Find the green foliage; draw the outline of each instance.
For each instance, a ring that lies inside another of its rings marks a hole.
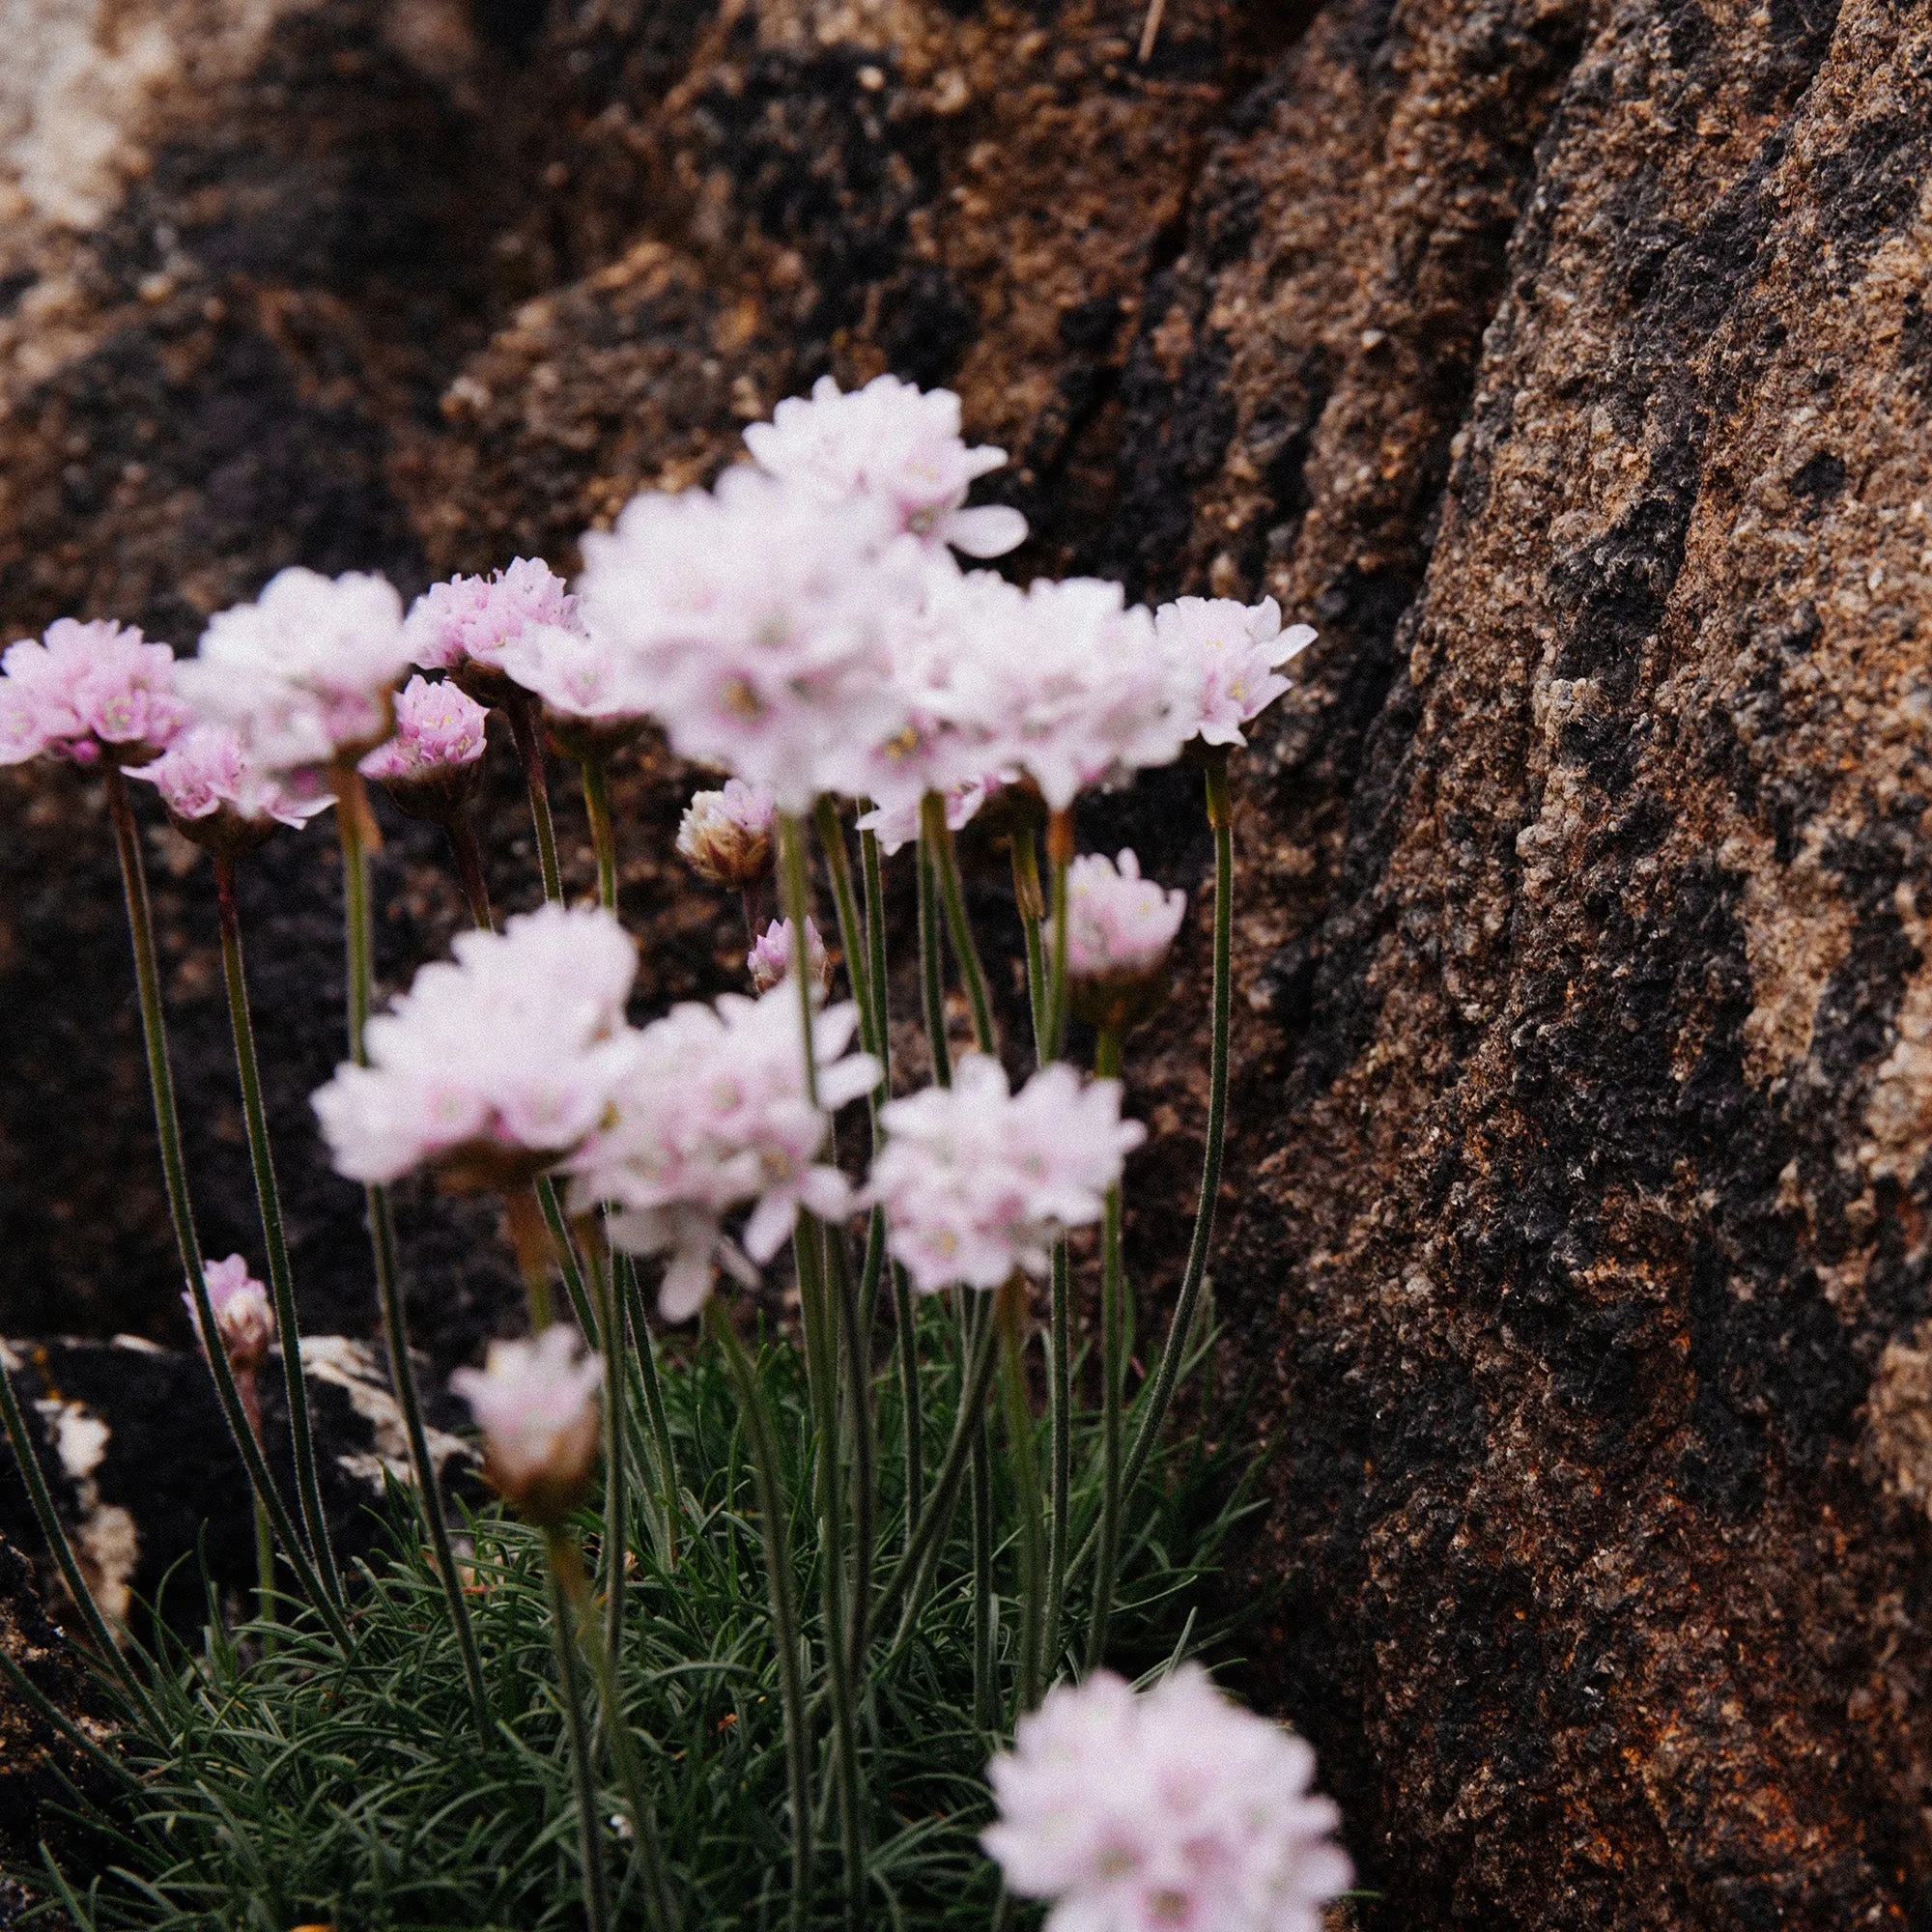
[[[386,1555],[352,1588],[350,1653],[293,1606],[265,1655],[261,1624],[209,1632],[200,1655],[172,1654],[150,1673],[164,1730],[122,1736],[123,1788],[106,1804],[75,1804],[90,1854],[30,1877],[85,1928],[373,1928],[578,1926],[583,1920],[572,1776],[557,1690],[540,1535],[494,1508],[472,1519],[469,1593],[496,1726],[490,1749],[476,1745],[461,1661],[442,1591],[410,1498],[392,1493]],[[656,1485],[642,1415],[636,1415],[623,1692],[654,1799],[684,1928],[788,1924],[789,1830],[780,1701],[744,1423],[717,1350],[706,1348],[664,1370],[684,1504],[675,1563],[663,1562],[651,1515]],[[930,1598],[904,1642],[877,1633],[864,1679],[862,1755],[873,1923],[923,1928],[985,1927],[997,1907],[997,1875],[976,1844],[989,1812],[982,1767],[1009,1736],[1017,1632],[1004,1615],[997,1649],[1004,1728],[988,1732],[973,1722],[973,1554],[965,1501],[959,1504]],[[1128,1675],[1212,1644],[1190,1601],[1246,1503],[1244,1472],[1195,1437],[1153,1455],[1131,1495],[1109,1656]],[[810,1662],[819,1855],[809,1924],[843,1922],[810,1481],[814,1434],[798,1354],[781,1342],[759,1355],[795,1512],[790,1533]],[[875,1380],[880,1485],[875,1585],[891,1577],[905,1535],[896,1378],[884,1368]],[[957,1331],[949,1307],[928,1302],[920,1315],[928,1468],[938,1460],[958,1393]],[[1076,1418],[1073,1543],[1077,1549],[1098,1512],[1098,1422]],[[1084,1647],[1092,1566],[1071,1580],[1059,1662],[1067,1670]],[[640,1925],[639,1878],[608,1832],[619,1924]],[[621,1821],[623,1804],[608,1750],[599,1748],[603,1814]],[[1015,1520],[1006,1455],[994,1456],[996,1522]],[[1017,1583],[1015,1550],[1002,1543],[995,1575],[1006,1611]],[[588,1510],[578,1522],[594,1571],[605,1525]],[[1192,1350],[1190,1374],[1211,1357],[1206,1339]]]

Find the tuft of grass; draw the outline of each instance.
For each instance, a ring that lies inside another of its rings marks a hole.
[[[355,1579],[347,1655],[293,1602],[273,1627],[255,1621],[149,1661],[162,1729],[121,1734],[117,1789],[104,1801],[73,1794],[71,1814],[85,1850],[23,1877],[87,1932],[204,1928],[544,1928],[583,1922],[574,1791],[555,1679],[540,1536],[494,1507],[469,1519],[469,1593],[496,1727],[489,1749],[477,1747],[456,1638],[411,1498],[391,1494],[384,1549]],[[636,1481],[621,1677],[627,1718],[642,1751],[684,1929],[788,1925],[789,1833],[781,1709],[745,1429],[727,1375],[710,1349],[664,1369],[685,1516],[674,1566],[659,1559],[648,1482]],[[973,1721],[973,1556],[963,1504],[947,1540],[933,1593],[904,1642],[877,1636],[864,1684],[862,1759],[873,1923],[933,1932],[987,1926],[999,1903],[998,1877],[976,1842],[991,1812],[982,1770],[1010,1735]],[[1152,1457],[1130,1500],[1110,1657],[1130,1677],[1214,1648],[1227,1633],[1202,1624],[1193,1599],[1248,1502],[1248,1476],[1232,1449],[1207,1450],[1197,1435]],[[810,1413],[797,1352],[781,1341],[758,1354],[784,1458],[799,1605],[818,1605]],[[875,1582],[890,1578],[905,1536],[895,1376],[876,1378],[880,1482]],[[955,1322],[931,1303],[920,1313],[928,1468],[937,1461],[959,1387]],[[813,1707],[819,1846],[809,1924],[844,1924],[824,1709]],[[604,1827],[619,1925],[642,1924],[639,1886],[617,1828],[624,1810],[607,1750],[600,1748]],[[1000,1709],[1010,1713],[1016,1670],[1015,1549],[998,1548]],[[1098,1417],[1075,1418],[1074,1547],[1098,1509]],[[1085,1642],[1090,1572],[1071,1579],[1059,1670],[1070,1673]],[[823,1693],[823,1629],[806,1615],[810,1692]],[[996,1520],[1014,1521],[1009,1469],[997,1456]],[[594,1565],[607,1525],[589,1509],[578,1520]],[[1205,1321],[1187,1369],[1197,1376],[1213,1351]],[[649,1438],[639,1416],[632,1439],[642,1459]]]

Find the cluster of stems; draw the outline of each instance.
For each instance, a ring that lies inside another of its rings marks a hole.
[[[1091,1520],[1075,1520],[1072,1474],[1074,1315],[1066,1244],[1054,1248],[1044,1337],[1044,1462],[1028,1352],[1037,1337],[1032,1286],[1018,1271],[992,1294],[953,1292],[960,1399],[936,1465],[926,1466],[919,1321],[907,1273],[889,1258],[882,1211],[873,1208],[855,1253],[851,1231],[800,1211],[793,1236],[800,1335],[815,1439],[810,1475],[821,1639],[808,1643],[777,1431],[756,1358],[720,1299],[708,1305],[708,1328],[742,1402],[758,1511],[784,1737],[793,1923],[805,1923],[822,1834],[837,1846],[847,1924],[867,1917],[867,1821],[864,1764],[872,1685],[920,1624],[963,1491],[972,1518],[974,1700],[988,1734],[1009,1728],[1061,1673],[1093,1670],[1105,1657],[1126,1506],[1160,1436],[1203,1289],[1218,1185],[1227,1094],[1233,842],[1225,755],[1209,755],[1206,795],[1215,849],[1210,1101],[1202,1186],[1180,1294],[1156,1363],[1127,1419],[1121,1189],[1109,1191],[1102,1229],[1099,1481]],[[643,1292],[628,1256],[610,1252],[598,1214],[569,1220],[548,1177],[505,1186],[507,1219],[536,1329],[553,1321],[552,1274],[561,1278],[574,1319],[605,1361],[603,1533],[594,1581],[569,1520],[544,1521],[560,1699],[576,1781],[586,1918],[595,1932],[609,1926],[613,1901],[597,1794],[600,1739],[630,1814],[632,1874],[654,1932],[669,1932],[677,1914],[622,1685],[632,1474],[661,1564],[673,1568],[689,1529]],[[284,1504],[221,1348],[205,1352],[258,1513],[264,1623],[280,1572],[345,1650],[351,1610],[323,1505],[302,1372],[298,1310],[257,1065],[232,859],[220,859],[216,880],[223,959],[244,1118],[281,1347],[295,1478],[295,1511]],[[781,815],[776,845],[781,904],[801,936],[814,902],[813,834],[835,908],[863,1045],[882,1069],[867,1107],[874,1152],[891,1083],[884,870],[875,838],[861,833],[856,884],[843,817],[828,798],[808,817]],[[497,1722],[469,1612],[411,1356],[387,1190],[371,1185],[366,1202],[375,1289],[419,1509],[456,1639],[479,1743],[492,1742]],[[926,800],[916,856],[921,997],[932,1079],[950,1085],[946,955],[964,992],[978,1050],[997,1053],[993,1007],[941,800]],[[107,768],[107,797],[121,861],[162,1165],[182,1264],[204,1336],[215,1336],[184,1163],[138,831],[120,772]],[[1010,831],[1013,889],[1024,938],[1034,1054],[1040,1066],[1062,1054],[1067,1020],[1067,869],[1075,849],[1070,813],[1048,817],[1044,887],[1032,825]],[[378,835],[359,777],[346,759],[335,771],[345,908],[349,1055],[360,1064],[374,990],[370,865]],[[93,1649],[136,1721],[156,1722],[153,1703],[93,1596],[61,1522],[2,1360],[0,1415]],[[881,1299],[890,1301],[903,1440],[903,1524],[893,1550],[883,1537],[872,1343]],[[1003,1707],[997,1662],[995,1451],[1006,1456],[1018,1577],[1010,1705]],[[546,897],[563,896],[534,706],[512,700],[511,719],[528,790]],[[614,910],[618,868],[606,767],[590,758],[582,773],[601,903]],[[807,1094],[816,1100],[811,976],[793,972]],[[474,845],[451,835],[476,924],[493,920]],[[1091,1565],[1091,1608],[1079,1655],[1068,1649],[1069,1595]],[[1101,1033],[1094,1071],[1121,1074],[1122,1038]]]

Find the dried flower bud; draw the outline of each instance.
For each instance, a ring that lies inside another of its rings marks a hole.
[[[769,790],[733,779],[721,790],[696,793],[681,821],[676,848],[698,875],[713,884],[741,891],[758,882],[771,867],[774,802]]]
[[[586,1493],[599,1444],[599,1393],[604,1367],[597,1355],[581,1353],[580,1338],[565,1326],[552,1326],[533,1340],[492,1343],[484,1370],[458,1369],[451,1377],[451,1386],[469,1403],[484,1437],[485,1474],[502,1496],[531,1520],[546,1527],[561,1523]]]
[[[746,960],[756,989],[762,995],[782,982],[791,969],[793,927],[789,919],[772,922],[760,935]],[[832,963],[815,923],[808,917],[806,923],[808,960],[820,998],[829,995],[832,979]]]

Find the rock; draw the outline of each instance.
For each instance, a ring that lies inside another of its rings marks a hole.
[[[1332,0],[1325,6],[1172,0],[1145,65],[1140,0],[786,0],[196,7],[132,0],[72,59],[42,28],[0,86],[19,205],[1,224],[0,609],[17,632],[69,609],[138,619],[178,641],[284,561],[387,568],[404,586],[536,549],[567,568],[575,536],[639,488],[710,476],[748,419],[824,371],[951,382],[1037,532],[1015,569],[1118,574],[1137,595],[1272,592],[1323,636],[1243,762],[1235,1129],[1215,1285],[1268,1463],[1266,1517],[1236,1586],[1293,1580],[1247,1684],[1314,1737],[1370,1886],[1365,1928],[1914,1925],[1928,1915],[1928,1284],[1927,670],[1925,187],[1932,28],[1886,0]],[[14,1078],[0,1087],[0,1197],[19,1273],[9,1328],[181,1331],[99,808],[71,772],[8,780],[0,961]],[[332,871],[321,833],[272,845],[243,878],[307,1320],[366,1334],[370,1304],[354,1196],[319,1172],[302,1100],[338,1052]],[[1195,892],[1169,1013],[1132,1045],[1133,1107],[1157,1129],[1132,1179],[1130,1240],[1149,1322],[1177,1264],[1199,1144],[1207,844],[1179,776],[1094,804],[1082,830]],[[161,854],[163,943],[209,1243],[253,1249],[204,876]],[[685,775],[655,753],[628,782],[626,915],[651,938],[639,1011],[729,982],[730,922],[666,856]],[[445,1363],[515,1315],[515,1288],[479,1217],[411,1203],[414,1315]],[[455,930],[461,911],[434,838],[398,827],[382,880],[387,982]],[[487,831],[506,901],[530,891],[515,787],[499,759]]]

